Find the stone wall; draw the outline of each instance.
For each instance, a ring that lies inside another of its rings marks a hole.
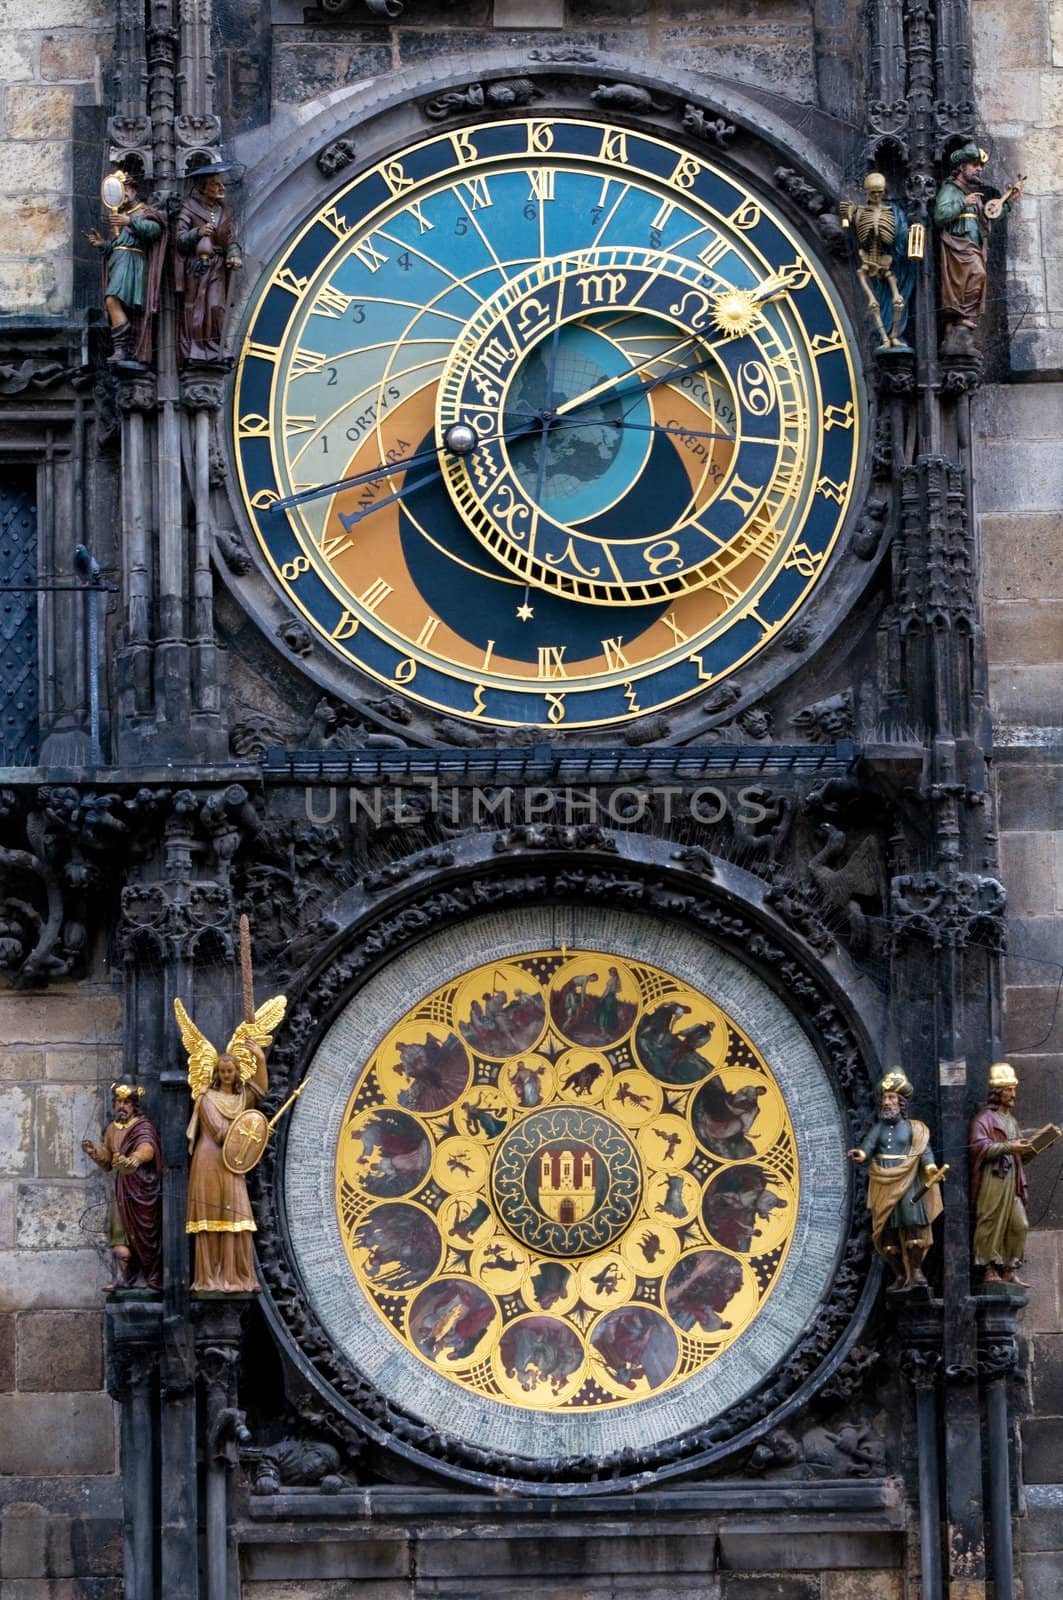
[[[1057,214],[1063,187],[1060,128],[1063,123],[1063,9],[1058,0],[1017,0],[1007,7],[994,0],[972,0],[977,100],[984,140],[991,153],[990,177],[999,185],[1022,172],[1028,178],[1024,200],[1009,221],[1005,313],[1010,341],[1010,367],[1016,374],[1063,372],[1063,251]]]
[[[5,221],[0,236],[0,314],[28,313],[64,314],[73,300],[74,177],[77,152],[76,107],[101,105],[105,92],[104,74],[113,43],[112,7],[103,0],[0,0],[0,207]]]
[[[987,387],[978,398],[978,472],[984,599],[994,711],[1002,876],[1009,893],[1009,956],[1006,969],[1004,1045],[1020,1077],[1019,1114],[1024,1127],[1063,1121],[1060,1092],[1063,1052],[1063,670],[1063,383],[1049,382]],[[1030,1514],[1023,1529],[1026,1600],[1057,1593],[1063,1549],[1063,1480],[1063,1148],[1057,1147],[1030,1166],[1030,1233],[1027,1273],[1033,1287],[1023,1325],[1029,1341],[1030,1416],[1023,1425],[1023,1473],[1029,1488]]]
[[[1063,1121],[1060,1086],[1063,1069],[1063,512],[1063,382],[1063,252],[1057,218],[1063,175],[1060,157],[1063,116],[1063,9],[1057,0],[1019,0],[1007,9],[989,0],[974,0],[972,8],[978,100],[995,183],[1022,172],[1028,175],[1026,196],[1008,221],[1006,264],[990,286],[1000,324],[1001,295],[1008,337],[1005,372],[1030,381],[987,386],[977,398],[977,493],[983,554],[983,590],[994,717],[1002,876],[1010,895],[1004,1046],[1020,1077],[1019,1114],[1024,1126]],[[1029,1342],[1029,1416],[1022,1428],[1023,1472],[1027,1485],[1027,1513],[1021,1532],[1025,1600],[1044,1600],[1057,1594],[1063,1555],[1063,1151],[1058,1147],[1030,1167],[1030,1234],[1026,1275],[1033,1285],[1023,1323]]]
[[[106,1085],[120,1070],[121,997],[88,984],[39,994],[7,991],[0,997],[0,1528],[0,1592],[6,1600],[65,1600],[68,1595],[91,1593],[94,1600],[107,1600],[121,1592],[114,1575],[121,1567],[120,1499],[116,1474],[116,1407],[103,1387],[102,1311],[108,1183],[79,1148],[82,1137],[99,1138]],[[92,1580],[90,1587],[72,1588],[74,1580]]]

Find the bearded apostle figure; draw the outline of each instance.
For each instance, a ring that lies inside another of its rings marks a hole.
[[[927,1286],[922,1264],[933,1242],[932,1224],[943,1208],[938,1185],[945,1172],[935,1164],[926,1124],[908,1117],[908,1105],[914,1089],[900,1068],[893,1068],[879,1084],[879,1115],[860,1147],[848,1151],[849,1159],[858,1164],[869,1163],[867,1204],[871,1213],[874,1248],[894,1271],[893,1289]]]
[[[112,1119],[105,1130],[101,1146],[86,1138],[80,1147],[102,1170],[115,1173],[116,1182],[108,1220],[108,1233],[114,1264],[113,1280],[105,1286],[106,1292],[161,1291],[161,1148],[156,1128],[138,1109],[145,1090],[117,1081],[111,1085]]]
[[[224,1143],[232,1123],[266,1094],[268,1086],[265,1052],[287,1008],[284,995],[266,1001],[234,1030],[224,1053],[219,1054],[192,1021],[179,998],[173,1004],[188,1059],[188,1078],[194,1108],[187,1132],[191,1158],[188,1189],[186,1232],[195,1237],[195,1272],[191,1290],[201,1294],[250,1294],[260,1289],[253,1258],[252,1235],[256,1230],[243,1171],[235,1171],[225,1159]]]

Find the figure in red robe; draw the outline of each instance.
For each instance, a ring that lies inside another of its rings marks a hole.
[[[107,1292],[135,1290],[161,1291],[161,1148],[156,1127],[138,1111],[145,1090],[119,1082],[112,1084],[112,1120],[104,1131],[102,1146],[86,1138],[81,1147],[98,1166],[117,1175],[107,1230],[114,1260],[114,1279],[105,1286]]]

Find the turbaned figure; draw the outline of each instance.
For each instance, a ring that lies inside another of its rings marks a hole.
[[[879,1115],[860,1146],[848,1151],[849,1158],[858,1164],[868,1163],[868,1208],[871,1214],[874,1248],[894,1270],[894,1289],[927,1285],[922,1263],[933,1242],[932,1224],[943,1208],[939,1185],[946,1169],[936,1166],[926,1124],[908,1117],[908,1103],[914,1091],[902,1070],[894,1067],[879,1084]]]
[[[192,1291],[203,1294],[248,1294],[260,1289],[253,1258],[252,1235],[256,1230],[243,1173],[234,1170],[226,1161],[223,1146],[232,1123],[244,1111],[255,1106],[268,1090],[265,1052],[286,1011],[286,997],[280,996],[267,1000],[234,1030],[224,1053],[219,1054],[192,1021],[179,998],[173,1004],[188,1059],[188,1079],[194,1105],[187,1131],[191,1160],[188,1189],[186,1232],[195,1236],[195,1268]]]

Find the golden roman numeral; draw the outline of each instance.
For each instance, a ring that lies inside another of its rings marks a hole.
[[[419,235],[429,231],[433,231],[434,225],[429,219],[424,216],[421,202],[410,201],[408,209],[415,218],[418,224]]]
[[[736,475],[720,497],[723,500],[730,500],[737,504],[746,515],[750,513],[762,493],[761,489],[748,485]]]
[[[537,168],[528,170],[529,184],[530,184],[528,200],[551,201],[555,198],[555,183],[556,171],[552,168]]]
[[[602,639],[602,646],[609,671],[620,667],[629,668],[630,663],[621,646],[621,637]]]
[[[383,602],[393,591],[393,587],[378,576],[365,592],[358,597],[360,603],[367,609],[375,613]]]
[[[650,227],[658,232],[664,229],[676,208],[675,203],[668,200],[664,200],[655,215],[651,220]]]
[[[312,432],[316,426],[317,422],[316,416],[310,415],[298,415],[284,414],[284,429],[286,438]]]
[[[253,357],[275,364],[278,358],[279,352],[277,347],[256,341],[250,341],[245,348],[246,357]]]
[[[300,347],[294,352],[291,363],[291,372],[293,377],[314,373],[322,370],[328,358],[325,354]]]
[[[431,614],[426,620],[417,636],[416,644],[424,648],[428,648],[439,625],[439,619]]]
[[[470,210],[474,211],[478,209],[489,208],[493,205],[488,187],[486,178],[482,176],[475,176],[458,187],[465,190]]]
[[[334,285],[328,284],[320,290],[313,303],[311,314],[335,320],[338,319],[348,310],[354,299],[352,295],[347,295],[337,289]]]
[[[320,550],[326,561],[332,561],[336,556],[352,546],[354,541],[344,535],[335,535],[331,536],[323,536],[320,545]]]
[[[352,245],[352,252],[362,264],[366,266],[371,273],[375,273],[389,258],[376,249],[371,240],[367,239]]]
[[[720,236],[716,236],[713,242],[698,253],[698,259],[702,262],[703,266],[711,272],[715,272],[716,267],[721,259],[727,254],[731,247],[729,241]]]
[[[567,678],[567,670],[563,661],[566,646],[538,646],[538,667],[539,677],[551,678]]]
[[[673,636],[673,640],[676,644],[685,642],[689,639],[689,635],[680,628],[676,622],[674,613],[668,613],[660,619],[663,624],[669,628]]]

